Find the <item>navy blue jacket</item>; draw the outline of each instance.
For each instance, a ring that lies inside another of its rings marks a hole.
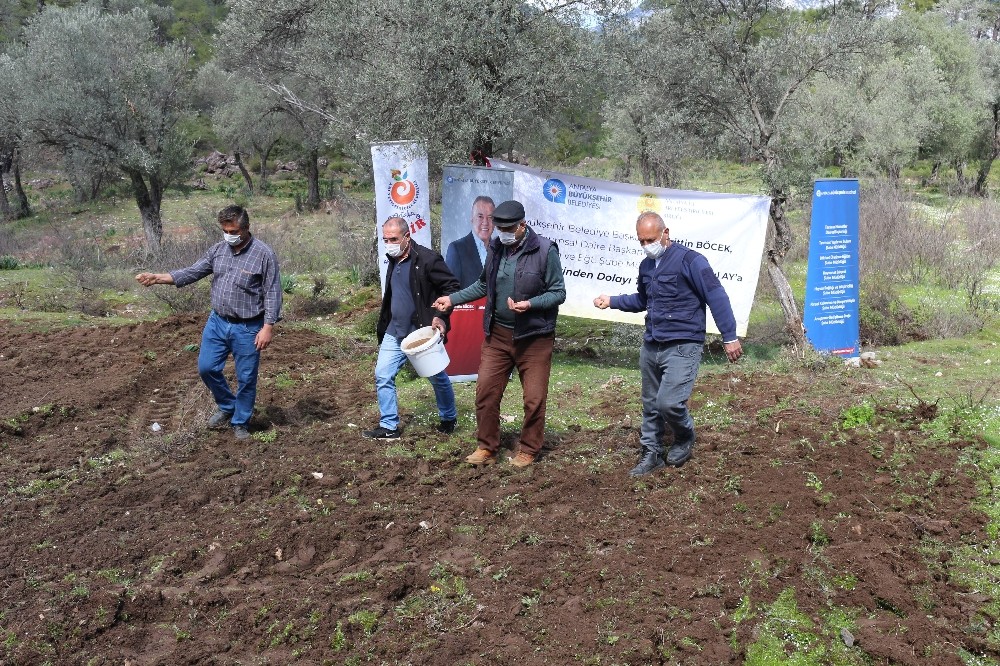
[[[652,342],[704,342],[706,335],[706,305],[711,308],[712,314],[725,342],[737,340],[735,319],[728,295],[704,256],[674,241],[663,253],[658,268],[654,261],[647,257],[639,264],[638,293],[610,297],[610,307],[629,312],[646,312],[644,340]]]
[[[465,236],[449,244],[446,253],[446,262],[459,282],[460,288],[465,288],[479,279],[483,269],[483,265],[476,245],[482,241],[471,232]]]

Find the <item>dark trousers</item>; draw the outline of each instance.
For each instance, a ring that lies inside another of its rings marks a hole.
[[[491,335],[483,342],[476,391],[476,406],[478,447],[496,452],[500,445],[500,404],[512,371],[516,366],[523,390],[524,422],[520,439],[521,451],[535,455],[542,449],[548,384],[551,370],[554,333],[513,341],[513,330],[494,324]]]

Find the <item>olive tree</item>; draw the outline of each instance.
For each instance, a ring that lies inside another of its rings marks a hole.
[[[262,190],[267,187],[268,170],[267,165],[272,152],[281,140],[294,141],[298,134],[298,128],[285,114],[279,98],[272,92],[239,73],[225,71],[213,61],[200,68],[197,77],[197,87],[200,100],[210,112],[214,132],[233,155],[250,192],[254,192],[254,183],[243,162],[242,155],[253,154],[260,159],[259,184]]]
[[[982,80],[983,106],[982,124],[973,148],[973,157],[979,161],[979,167],[973,190],[977,195],[984,196],[988,194],[988,179],[994,161],[1000,157],[1000,4],[992,0],[944,0],[933,9],[933,13],[940,15],[952,26],[965,32],[970,38],[978,56],[979,72]]]
[[[28,199],[21,182],[21,153],[24,142],[24,136],[19,89],[13,59],[7,55],[0,55],[0,219],[20,219],[30,216],[30,209]],[[6,182],[9,178],[14,194],[14,204],[10,202],[6,190]]]
[[[673,106],[683,117],[689,128],[714,143],[715,148],[760,162],[765,187],[772,200],[770,215],[772,228],[767,247],[767,268],[782,307],[789,334],[796,345],[805,347],[801,316],[792,291],[781,265],[792,243],[792,233],[783,211],[793,188],[809,170],[801,168],[801,146],[792,141],[794,134],[786,135],[798,104],[818,77],[843,77],[854,56],[870,52],[881,38],[882,21],[872,17],[869,5],[852,8],[849,3],[828,11],[799,12],[770,0],[688,0],[672,2],[646,19],[644,47],[649,53],[648,80],[660,104]]]
[[[23,123],[29,139],[59,149],[66,155],[87,156],[93,163],[110,165],[129,181],[140,215],[149,251],[159,253],[163,229],[160,211],[165,189],[187,172],[192,145],[178,126],[186,111],[189,84],[188,53],[176,45],[159,46],[154,38],[154,27],[145,11],[136,8],[126,13],[105,13],[87,4],[67,9],[48,6],[24,27],[24,46],[13,53]]]
[[[581,77],[598,77],[598,69],[588,65],[577,2],[521,2],[517,0],[458,0],[444,4],[416,0],[373,0],[364,4],[342,0],[235,0],[221,30],[218,51],[227,68],[239,69],[279,94],[289,106],[326,119],[328,137],[342,142],[362,158],[373,141],[408,138],[425,140],[433,161],[459,158],[477,150],[490,156],[501,143],[515,141],[575,99]]]

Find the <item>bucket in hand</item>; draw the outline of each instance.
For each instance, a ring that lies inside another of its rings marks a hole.
[[[443,371],[449,364],[450,360],[440,332],[429,326],[417,329],[403,339],[400,346],[420,377],[429,377],[435,375]]]

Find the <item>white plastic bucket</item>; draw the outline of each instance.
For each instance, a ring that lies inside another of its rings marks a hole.
[[[441,336],[440,332],[430,326],[426,326],[411,333],[403,339],[400,346],[420,377],[430,377],[443,371],[449,365],[450,360]]]

